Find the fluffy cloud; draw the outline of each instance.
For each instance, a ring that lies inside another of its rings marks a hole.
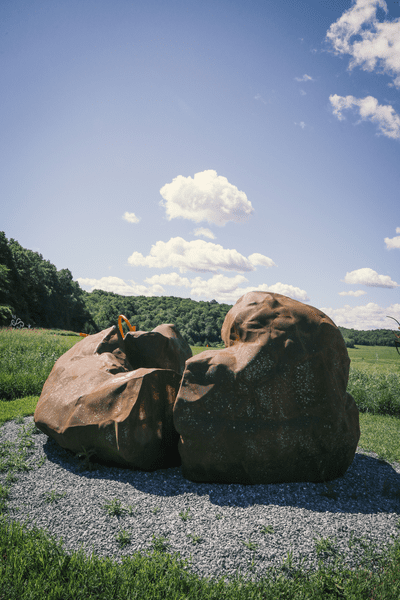
[[[151,277],[145,279],[145,282],[151,285],[157,285],[155,284],[164,285],[168,285],[180,287],[184,286],[185,287],[190,287],[191,284],[188,278],[181,277],[176,273],[165,274],[155,275]]]
[[[381,307],[377,304],[372,302],[365,305],[352,307],[348,305],[338,309],[319,307],[318,308],[332,319],[336,325],[348,328],[352,328],[360,330],[381,329],[395,329],[394,322],[387,318],[387,314],[400,321],[400,304],[393,304],[385,308]]]
[[[169,267],[178,268],[182,274],[188,270],[204,272],[206,271],[215,272],[219,270],[247,272],[255,270],[254,266],[251,261],[234,249],[225,249],[220,245],[202,240],[187,241],[180,237],[175,237],[166,242],[159,241],[151,247],[150,254],[146,257],[135,251],[127,260],[133,266],[146,266],[156,268],[164,268]],[[274,264],[272,260],[256,253],[257,261],[264,260],[264,266],[270,266]]]
[[[215,237],[216,237],[212,231],[207,228],[206,228],[201,227],[194,230],[194,235],[198,237],[201,236],[206,237],[210,239],[215,239]]]
[[[230,304],[234,304],[241,296],[251,291],[261,291],[282,294],[303,302],[310,301],[305,291],[288,284],[278,283],[272,285],[262,284],[255,286],[238,287],[240,283],[248,281],[245,277],[239,275],[232,278],[220,275],[215,275],[207,280],[203,280],[199,277],[192,280],[192,287],[190,293],[192,297],[211,297],[216,299],[217,301]]]
[[[140,220],[141,219],[134,214],[136,213],[133,213],[125,212],[122,218],[127,221],[131,223],[138,223]]]
[[[389,249],[399,248],[400,250],[400,236],[397,236],[393,238],[385,238],[384,241],[386,244],[386,248]],[[400,227],[396,227],[396,233],[400,233]]]
[[[200,297],[198,296],[218,298],[233,297],[237,299],[239,297],[236,292],[240,283],[248,282],[248,279],[242,275],[238,275],[234,277],[228,277],[221,274],[217,274],[207,280],[197,277],[191,280],[191,296]]]
[[[342,111],[346,109],[358,108],[361,120],[369,120],[378,124],[378,128],[383,135],[395,139],[400,139],[400,116],[396,113],[391,105],[379,105],[377,99],[371,96],[360,99],[358,99],[350,95],[345,97],[335,95],[330,95],[329,99],[333,107],[333,112],[339,120],[343,120]]]
[[[300,77],[295,77],[294,79],[299,82],[314,81],[314,79],[310,76],[306,74],[304,74],[303,77],[299,78]]]
[[[248,259],[253,266],[259,266],[257,265],[268,267],[276,266],[276,264],[269,258],[259,253],[254,253],[250,255],[249,255]]]
[[[347,272],[345,277],[343,281],[349,284],[360,284],[372,287],[377,287],[390,288],[399,287],[399,284],[391,280],[390,276],[386,275],[381,275],[377,273],[377,272],[370,268],[360,268],[362,269],[355,270],[351,272]]]
[[[337,21],[331,25],[326,35],[326,39],[331,44],[335,54],[347,54],[351,56],[349,67],[350,71],[354,66],[360,66],[363,70],[372,71],[377,69],[394,77],[394,85],[400,88],[400,19],[378,22],[376,14],[378,7],[388,12],[385,0],[357,0],[351,8],[345,11]]]
[[[339,295],[344,296],[349,296],[358,297],[362,295],[364,295],[368,292],[361,290],[356,290],[358,291],[339,292]]]
[[[189,177],[178,176],[170,183],[165,185],[161,188],[160,193],[164,200],[159,203],[165,207],[168,220],[180,217],[198,222],[205,221],[221,226],[225,225],[229,221],[241,222],[247,219],[254,210],[245,193],[240,191],[223,176],[218,176],[215,170],[207,170],[196,174],[193,179]]]
[[[87,278],[78,278],[77,281],[83,287],[91,287],[90,291],[98,289],[126,296],[137,295],[153,296],[163,294],[165,290],[159,285],[153,285],[150,287],[138,284],[131,280],[131,284],[126,283],[125,281],[117,277],[110,276],[106,277],[103,277],[99,279]]]

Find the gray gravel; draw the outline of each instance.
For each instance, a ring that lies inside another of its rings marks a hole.
[[[302,569],[316,570],[319,558],[329,565],[340,554],[346,566],[354,570],[360,563],[365,549],[375,542],[380,553],[399,536],[400,498],[400,465],[379,461],[374,453],[364,453],[358,448],[355,458],[345,476],[331,482],[337,500],[320,494],[328,489],[325,484],[301,483],[244,486],[237,484],[197,484],[184,479],[180,467],[165,469],[150,473],[97,465],[94,471],[81,470],[82,461],[40,432],[32,436],[34,447],[28,459],[35,467],[32,471],[17,474],[17,480],[11,487],[6,518],[47,529],[50,535],[62,540],[68,553],[82,548],[86,554],[114,557],[117,561],[138,551],[153,551],[152,536],[166,538],[167,551],[189,561],[186,568],[202,577],[220,577],[225,574],[229,581],[238,569],[247,578],[256,580],[273,567],[279,568],[292,551],[292,567],[299,567],[303,557]],[[23,426],[11,420],[0,427],[0,444],[6,440],[16,441],[18,432]],[[109,516],[102,505],[115,499],[119,499],[124,507],[132,506],[131,514],[125,511],[119,516]],[[116,538],[123,529],[131,536],[130,543],[121,549]],[[46,493],[53,492],[66,494],[50,504],[45,501]],[[322,536],[331,542],[317,552],[316,543]],[[26,417],[24,427],[33,422],[33,417]],[[41,457],[47,457],[42,467],[37,464]],[[6,474],[0,474],[0,483],[4,484]],[[181,518],[180,513],[190,516],[186,521]],[[244,543],[250,542],[256,547],[248,548]],[[274,533],[264,532],[269,525]],[[194,536],[201,538],[195,543]]]

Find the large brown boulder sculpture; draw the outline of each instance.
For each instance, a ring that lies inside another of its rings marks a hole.
[[[75,452],[92,451],[100,461],[112,462],[149,471],[180,464],[178,449],[179,436],[173,426],[173,407],[179,387],[186,359],[192,356],[190,348],[173,325],[162,325],[150,332],[128,332],[123,339],[116,326],[84,338],[57,360],[44,386],[34,414],[36,426],[63,447]]]
[[[351,395],[346,392],[350,361],[342,335],[332,320],[319,310],[279,294],[263,292],[250,292],[241,297],[227,314],[221,332],[226,349],[205,351],[188,360],[173,411],[174,426],[180,435],[179,449],[184,477],[195,482],[258,484],[305,481],[322,482],[342,476],[353,461],[360,434],[358,409]]]

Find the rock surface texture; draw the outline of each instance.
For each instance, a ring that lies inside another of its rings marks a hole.
[[[35,411],[34,419],[37,427],[63,447],[75,452],[92,451],[100,461],[119,463],[126,466],[150,471],[180,464],[178,449],[179,435],[173,426],[173,409],[186,359],[192,356],[190,348],[173,325],[161,325],[151,332],[129,332],[123,339],[116,326],[81,340],[57,360],[44,386]]]
[[[173,411],[174,426],[180,435],[179,447],[184,477],[195,482],[258,484],[285,482],[317,482],[328,481],[343,475],[353,461],[360,435],[358,409],[351,395],[346,392],[350,361],[343,337],[333,321],[319,310],[279,294],[264,292],[250,292],[240,298],[227,314],[222,327],[222,337],[226,349],[205,351],[188,360]]]

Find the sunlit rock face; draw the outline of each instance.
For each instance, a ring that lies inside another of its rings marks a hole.
[[[76,453],[84,450],[94,452],[94,457],[102,461],[116,463],[129,467],[150,471],[180,464],[180,457],[177,449],[179,437],[173,425],[173,407],[179,387],[186,358],[192,355],[190,348],[173,325],[162,325],[151,332],[129,332],[123,339],[116,326],[84,338],[57,360],[44,386],[35,411],[34,419],[37,427],[63,447]]]
[[[250,292],[240,298],[227,314],[221,330],[226,349],[205,351],[187,360],[180,389],[174,406],[173,417],[175,428],[180,435],[179,448],[184,476],[192,481],[207,482],[257,484],[304,481],[317,482],[328,481],[343,475],[352,463],[360,436],[359,412],[352,396],[346,392],[350,361],[343,337],[333,321],[318,309],[279,294],[264,292]]]

